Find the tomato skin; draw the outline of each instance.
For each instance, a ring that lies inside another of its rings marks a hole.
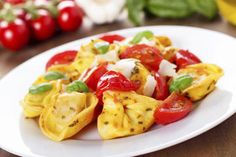
[[[144,64],[149,70],[158,71],[160,62],[164,59],[163,58],[160,54],[159,50],[154,47],[149,46],[144,44],[139,44],[131,47],[128,47],[125,51],[121,53],[119,57],[122,59],[127,58],[135,58],[140,60],[142,64]]]
[[[5,0],[5,2],[15,5],[17,4],[24,3],[26,1],[24,0]]]
[[[0,40],[3,46],[11,50],[16,51],[21,49],[27,45],[29,41],[30,34],[28,28],[26,24],[22,19],[16,18],[13,22],[1,21],[0,24]]]
[[[160,74],[156,72],[155,74],[154,72],[154,77],[157,82],[153,96],[155,99],[159,100],[163,100],[167,98],[169,94],[169,90],[166,79],[165,77],[160,75]]]
[[[137,90],[137,85],[126,78],[125,76],[118,72],[112,71],[107,71],[99,80],[97,86],[96,95],[100,101],[102,100],[103,92],[107,90],[127,91]]]
[[[179,70],[180,69],[186,67],[188,65],[194,64],[201,63],[201,60],[196,56],[192,53],[187,50],[181,50],[183,49],[179,50],[176,54],[174,58],[176,64]]]
[[[77,50],[66,50],[68,51],[61,52],[51,57],[46,64],[46,71],[50,66],[54,65],[59,64],[68,64],[74,61],[75,58],[78,52]]]
[[[108,70],[107,70],[105,65],[100,65],[92,69],[89,69],[93,71],[90,75],[85,81],[85,82],[89,88],[93,90],[94,91],[96,91],[98,82],[99,80]],[[88,74],[90,71],[87,72],[87,73]]]
[[[109,34],[105,35],[99,38],[110,43],[111,44],[115,41],[121,41],[125,39],[126,38],[120,35],[114,34]]]
[[[55,32],[56,28],[56,26],[55,22],[53,18],[47,10],[43,9],[39,9],[38,11],[37,9],[37,14],[38,14],[36,18],[33,18],[31,14],[27,14],[26,17],[27,22],[29,25],[31,29],[33,37],[38,40],[45,40],[53,36]]]
[[[59,14],[57,18],[57,21],[59,25],[62,30],[67,32],[71,31],[75,31],[81,26],[83,19],[83,13],[80,7],[78,7],[76,3],[74,1],[64,0],[66,1],[61,1],[58,6]]]
[[[192,103],[190,100],[183,96],[177,93],[173,93],[158,107],[157,108],[154,113],[155,122],[158,124],[163,124],[163,125],[171,123],[179,120],[185,117],[192,109]]]

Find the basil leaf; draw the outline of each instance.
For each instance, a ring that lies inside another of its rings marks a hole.
[[[80,81],[75,81],[71,83],[66,87],[66,91],[69,92],[74,92],[72,91],[81,92],[89,92],[89,90],[87,86],[84,82]]]
[[[128,9],[128,17],[131,22],[135,25],[141,25],[142,20],[141,15],[142,17],[143,10],[145,6],[145,1],[147,0],[127,0],[126,3],[126,5]]]
[[[100,54],[104,54],[107,53],[108,49],[109,51],[109,43],[107,42],[97,42],[99,43],[95,43],[95,45],[94,45],[97,50]]]
[[[52,89],[52,85],[49,83],[41,83],[43,84],[34,85],[29,88],[29,93],[32,94],[39,94],[43,93]]]
[[[208,18],[209,19],[213,19],[217,14],[218,9],[217,8],[216,1],[214,0],[187,0],[187,2],[188,2],[191,9],[196,12]]]
[[[130,41],[132,44],[136,44],[140,42],[144,36],[146,39],[151,39],[154,35],[153,36],[153,32],[149,31],[144,31],[142,32],[141,32],[135,35],[134,38]]]
[[[189,6],[187,0],[149,0],[147,4],[147,10],[151,13],[159,17],[166,18],[184,18],[189,16],[193,13],[191,8]]]
[[[179,91],[181,91],[185,89],[191,85],[193,81],[193,78],[189,75],[183,75],[181,76],[180,76],[174,79],[171,83],[169,89],[170,92]]]
[[[59,72],[50,71],[45,74],[44,75],[44,79],[49,80],[47,81],[55,80],[63,78],[65,78],[64,74],[63,74]]]

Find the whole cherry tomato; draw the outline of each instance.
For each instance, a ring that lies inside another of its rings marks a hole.
[[[13,11],[16,16],[24,21],[26,21],[26,16],[27,14],[23,9],[19,8],[15,8]]]
[[[74,61],[74,60],[76,56],[78,51],[74,50],[68,50],[63,52],[62,52],[55,55],[50,58],[46,64],[46,71],[50,66],[54,65],[61,64],[68,64]]]
[[[92,90],[96,91],[97,85],[99,80],[108,70],[106,69],[106,65],[100,65],[98,66],[93,68],[87,71],[86,75],[84,77],[84,81],[91,90],[92,88]]]
[[[22,20],[18,18],[15,19],[15,20],[11,22],[3,21],[0,22],[0,40],[3,46],[12,50],[15,51],[19,50],[26,46],[29,40],[30,35],[26,23]]]
[[[67,0],[65,1],[61,1],[58,6],[58,9],[59,13],[57,19],[58,23],[60,27],[63,31],[75,31],[81,26],[83,18],[83,14],[81,10],[74,1],[71,1]]]
[[[114,42],[115,41],[121,41],[125,39],[126,38],[120,35],[114,34],[108,34],[106,35],[105,35],[99,38],[101,39],[110,43],[110,44]]]
[[[159,105],[155,111],[154,116],[154,118],[156,123],[159,124],[168,124],[179,120],[185,117],[192,109],[192,103],[190,100],[183,96],[177,93],[173,92],[160,106]]]
[[[26,17],[27,18],[27,22],[31,28],[32,34],[35,39],[40,40],[44,40],[49,38],[53,36],[54,32],[55,32],[56,26],[55,22],[53,18],[47,10],[43,9],[38,9],[40,10],[36,10],[36,12],[34,14],[28,13]]]
[[[112,71],[108,71],[100,78],[98,83],[97,86],[96,95],[99,99],[100,101],[102,100],[103,92],[107,90],[125,91],[130,91],[135,90],[137,89],[137,85],[126,78],[125,76],[118,72]]]
[[[16,4],[24,3],[26,1],[24,0],[5,0],[5,2],[15,5]]]
[[[201,63],[201,60],[196,56],[192,53],[187,50],[181,50],[183,49],[179,50],[176,54],[174,58],[176,64],[179,70],[180,69],[186,67],[188,65],[194,64]]]
[[[166,79],[165,77],[160,75],[159,73],[155,72],[154,76],[157,83],[155,89],[153,96],[155,99],[159,100],[163,100],[167,98],[169,94],[169,89],[167,84]]]
[[[154,47],[149,46],[144,44],[139,44],[131,47],[128,47],[123,53],[122,51],[119,57],[122,59],[127,58],[135,58],[140,60],[142,64],[143,64],[150,70],[158,71],[159,65],[163,58],[160,54],[159,50]]]

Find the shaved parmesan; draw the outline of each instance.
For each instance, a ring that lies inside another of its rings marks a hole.
[[[164,76],[168,76],[172,77],[176,76],[176,67],[177,67],[176,65],[171,63],[164,59],[163,59],[160,64],[159,67],[159,71],[158,71],[160,74]]]
[[[143,37],[141,41],[140,40],[139,44],[144,44],[150,46],[155,46],[156,45],[155,41],[151,40],[146,39],[148,38]]]
[[[112,70],[118,72],[119,72],[128,78],[130,78],[133,70],[136,65],[136,62],[139,62],[139,60],[130,58],[131,59],[123,59],[117,62],[115,63],[117,64],[111,65],[108,66],[108,70]]]
[[[147,96],[152,96],[155,89],[157,83],[155,79],[152,75],[148,75],[146,81],[145,86],[144,84],[143,94]]]
[[[109,51],[105,54],[96,55],[93,63],[91,66],[91,67],[99,65],[100,63],[107,62],[114,62],[114,63],[120,60],[118,55],[117,50],[111,50]]]

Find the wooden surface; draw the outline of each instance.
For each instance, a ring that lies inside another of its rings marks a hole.
[[[232,157],[236,156],[236,115],[233,116],[218,126],[203,134],[190,140],[163,150],[147,154],[142,156],[148,157],[152,157],[156,156],[161,157]],[[108,25],[93,26],[86,22],[82,29],[77,32],[64,34],[59,34],[50,40],[32,45],[26,48],[20,52],[14,53],[0,47],[0,78],[4,76],[8,72],[19,64],[32,57],[44,51],[59,45],[78,39],[88,36],[109,31],[125,28],[132,27],[132,25],[126,21],[124,22],[118,22]],[[205,20],[200,17],[193,17],[193,18],[182,20],[173,20],[151,19],[147,20],[143,25],[185,25],[198,27],[205,28],[222,32],[230,35],[236,37],[236,27],[233,27],[223,20],[219,18],[214,20],[210,22]],[[5,151],[0,149],[0,157],[16,157],[16,156]]]

